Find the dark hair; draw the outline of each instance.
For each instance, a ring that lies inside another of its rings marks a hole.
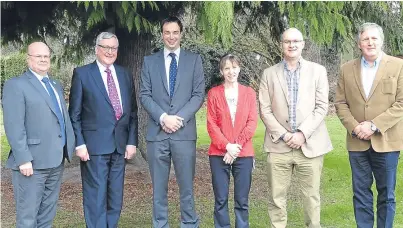
[[[219,67],[220,70],[222,70],[225,65],[227,60],[231,62],[232,63],[236,62],[238,66],[241,66],[241,62],[239,58],[239,57],[236,56],[231,54],[227,54],[223,56],[222,56],[220,60]]]
[[[180,29],[181,34],[182,33],[183,27],[182,23],[178,17],[174,16],[169,16],[171,17],[165,18],[166,19],[162,20],[161,25],[161,34],[163,31],[163,26],[168,23],[177,23]]]

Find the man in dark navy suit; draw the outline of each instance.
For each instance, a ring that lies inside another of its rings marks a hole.
[[[83,201],[85,220],[88,228],[107,228],[117,227],[122,208],[125,166],[125,159],[130,159],[136,154],[137,138],[137,109],[133,82],[131,74],[122,67],[114,64],[117,54],[119,44],[116,35],[104,31],[96,38],[96,61],[92,63],[75,69],[73,75],[71,86],[69,111],[76,139],[76,154],[81,158],[81,171],[83,191]]]

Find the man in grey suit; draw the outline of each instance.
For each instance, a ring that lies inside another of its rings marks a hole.
[[[168,220],[168,205],[167,194],[170,169],[172,158],[180,194],[181,220],[181,227],[199,227],[199,219],[195,211],[193,192],[193,183],[195,171],[196,153],[196,126],[195,113],[201,108],[205,93],[204,74],[200,55],[189,52],[180,48],[183,27],[181,21],[175,17],[170,17],[162,21],[161,26],[162,37],[164,44],[164,50],[144,58],[144,63],[141,74],[140,99],[149,116],[147,135],[147,155],[153,186],[153,227],[159,228],[164,227],[169,227]]]
[[[50,68],[50,51],[47,45],[41,42],[34,42],[28,46],[27,60],[29,69],[25,73],[6,82],[3,89],[3,111],[5,132],[11,148],[6,167],[12,169],[12,180],[16,205],[16,228],[22,228],[51,227],[56,211],[64,167],[64,157],[70,161],[74,147],[74,135],[63,94],[63,90],[60,84],[49,77],[48,72]]]

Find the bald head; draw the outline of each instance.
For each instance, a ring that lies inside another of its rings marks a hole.
[[[41,42],[35,42],[31,43],[28,47],[28,54],[31,54],[31,52],[34,52],[38,50],[42,50],[44,51],[46,50],[49,54],[50,52],[49,48],[45,43]]]
[[[292,37],[297,39],[299,40],[303,40],[303,36],[301,32],[298,29],[294,28],[290,28],[286,30],[285,30],[282,35],[281,38],[282,42],[283,41],[285,36],[286,37],[292,36]]]
[[[30,69],[36,73],[42,76],[46,76],[50,68],[50,50],[48,46],[45,43],[41,42],[33,42],[35,43],[31,43],[28,47],[28,51],[27,62]]]

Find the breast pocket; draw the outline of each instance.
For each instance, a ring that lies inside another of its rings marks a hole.
[[[397,84],[397,82],[394,77],[390,76],[387,78],[382,80],[382,93],[385,94],[392,94],[392,95],[396,94]]]

